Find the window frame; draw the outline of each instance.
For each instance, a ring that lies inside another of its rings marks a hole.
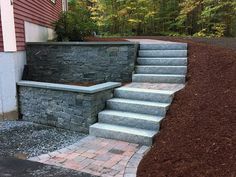
[[[56,4],[57,0],[50,0],[50,1],[54,6]]]

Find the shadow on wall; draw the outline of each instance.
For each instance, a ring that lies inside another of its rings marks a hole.
[[[69,42],[65,43],[27,43],[27,60],[28,80],[56,83],[68,83],[91,82],[95,83],[114,82],[130,82],[132,79],[132,73],[133,73],[137,55],[138,44],[129,42],[83,42],[79,43],[75,42]]]

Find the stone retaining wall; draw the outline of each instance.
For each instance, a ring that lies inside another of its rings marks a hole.
[[[23,120],[31,121],[32,122],[61,128],[80,132],[85,133],[89,133],[89,126],[97,122],[97,114],[105,108],[105,104],[107,100],[113,97],[113,92],[114,88],[121,85],[118,83],[107,83],[89,87],[69,86],[71,85],[55,84],[43,83],[27,81],[22,81],[18,83],[18,88],[19,106],[20,110]]]
[[[28,74],[27,80],[39,81],[41,82],[64,83],[85,82],[102,83],[111,81],[114,82],[130,82],[132,79],[132,73],[134,69],[137,52],[138,44],[129,42],[72,42],[60,43],[27,43],[27,54]]]

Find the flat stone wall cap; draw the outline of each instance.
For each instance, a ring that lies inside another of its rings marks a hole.
[[[16,84],[19,86],[29,87],[46,89],[55,90],[66,91],[82,93],[90,93],[90,94],[115,88],[121,86],[121,83],[117,82],[109,82],[88,87],[81,86],[77,86],[62,84],[58,84],[42,82],[28,81],[20,81]]]
[[[135,45],[139,43],[137,42],[131,42],[129,41],[125,42],[127,41],[121,42],[123,41],[119,42],[115,42],[116,41],[112,42],[30,42],[26,43],[27,46],[34,45],[61,45],[68,46],[66,45],[71,46],[78,46],[76,45],[80,46],[95,45]]]

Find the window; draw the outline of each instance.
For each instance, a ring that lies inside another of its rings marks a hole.
[[[51,2],[55,4],[56,2],[56,0],[51,0]]]

